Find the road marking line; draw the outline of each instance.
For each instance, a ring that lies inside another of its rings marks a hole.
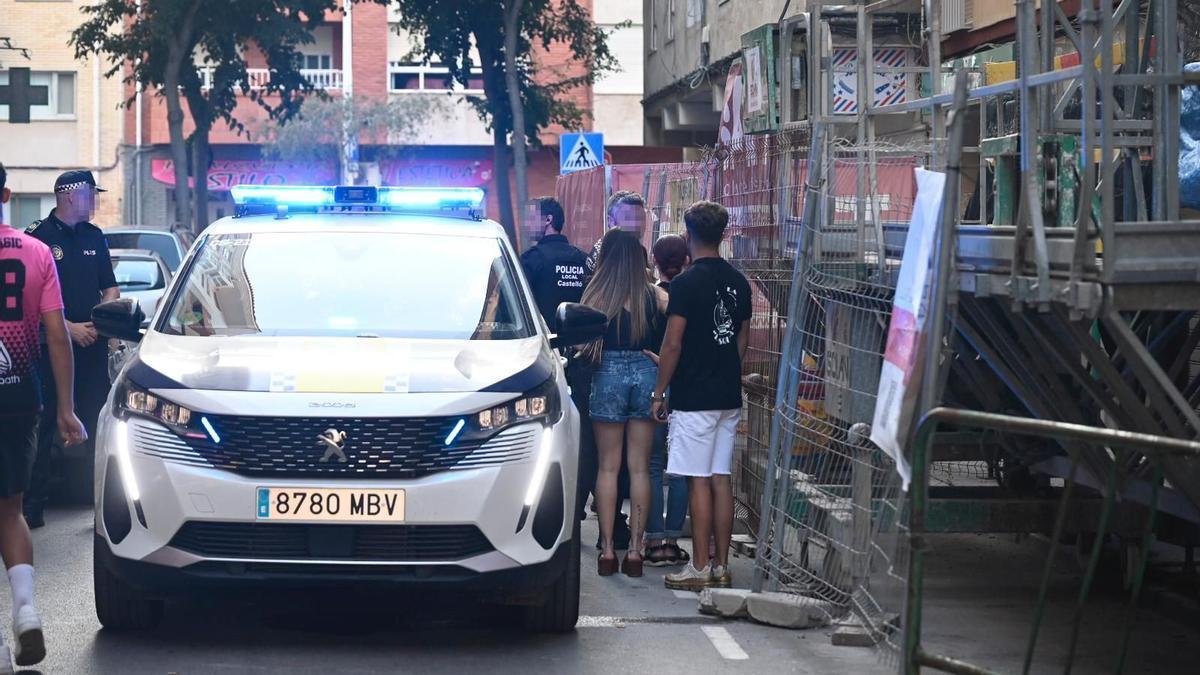
[[[621,617],[605,616],[579,616],[576,626],[580,628],[611,627],[624,627],[626,622]]]
[[[703,626],[701,629],[722,657],[727,660],[748,660],[749,656],[740,646],[733,637],[724,627],[716,626]]]
[[[714,617],[700,615],[680,616],[653,616],[631,617],[603,616],[585,616],[579,616],[576,626],[580,628],[624,628],[630,625],[681,625],[712,624],[721,620]]]
[[[675,597],[683,599],[690,599],[697,600],[699,595],[694,592],[683,590],[678,590],[676,589],[672,591]]]

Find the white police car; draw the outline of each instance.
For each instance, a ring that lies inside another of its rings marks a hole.
[[[100,622],[109,629],[145,628],[161,619],[163,596],[205,588],[336,585],[439,589],[525,606],[528,626],[540,630],[571,630],[578,616],[579,541],[574,512],[579,423],[555,348],[590,341],[604,332],[604,315],[577,304],[561,307],[555,336],[544,325],[500,225],[479,218],[481,190],[348,187],[289,188],[235,187],[238,215],[215,222],[193,246],[148,329],[140,334],[141,310],[128,298],[98,306],[92,316],[102,334],[141,342],[122,369],[98,425],[96,463],[95,601]]]

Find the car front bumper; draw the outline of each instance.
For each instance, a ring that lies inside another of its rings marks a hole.
[[[412,480],[331,479],[268,479],[180,463],[144,451],[131,434],[132,425],[158,426],[142,419],[121,423],[105,411],[98,427],[96,465],[97,561],[131,584],[159,592],[195,587],[274,583],[301,586],[371,582],[389,586],[438,587],[520,593],[552,582],[564,563],[565,544],[573,537],[578,444],[578,415],[570,407],[557,424],[547,428],[538,423],[515,427],[500,434],[516,434],[534,427],[539,441],[526,459],[490,467],[448,471]],[[405,527],[475,526],[487,541],[487,550],[445,559],[358,559],[345,555],[324,556],[310,552],[299,556],[213,555],[172,545],[185,523],[252,524],[262,528],[276,525],[255,520],[258,487],[359,488],[403,488],[405,492]],[[543,481],[531,509],[525,503],[530,482]],[[538,469],[544,439],[546,456]]]

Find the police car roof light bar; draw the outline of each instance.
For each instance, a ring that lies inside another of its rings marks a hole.
[[[333,187],[302,186],[273,186],[251,185],[236,185],[230,189],[235,204],[242,206],[256,205],[269,206],[322,206],[335,204]]]
[[[409,211],[424,211],[465,210],[476,214],[482,209],[485,193],[481,188],[469,187],[449,187],[439,188],[405,187],[359,188],[351,186],[278,186],[238,185],[231,188],[234,201],[239,207],[374,207],[388,210]]]

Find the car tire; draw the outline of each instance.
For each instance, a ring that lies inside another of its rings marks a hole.
[[[152,598],[128,585],[111,572],[101,559],[102,555],[107,554],[106,544],[97,537],[95,543],[93,570],[95,605],[97,617],[104,628],[111,631],[133,631],[153,628],[161,622],[163,611],[163,600],[156,598]]]
[[[540,604],[525,608],[524,622],[527,629],[537,632],[552,633],[563,633],[575,630],[579,615],[580,581],[580,533],[577,525],[572,540],[566,544],[568,548],[568,560],[562,573],[546,591]]]

